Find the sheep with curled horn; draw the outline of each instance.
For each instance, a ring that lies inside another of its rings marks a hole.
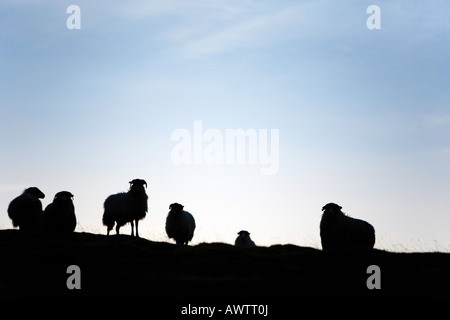
[[[139,237],[138,228],[138,222],[145,218],[148,208],[148,197],[145,190],[147,187],[146,181],[142,179],[135,179],[129,182],[131,187],[127,193],[123,192],[111,195],[104,201],[104,212],[102,220],[103,225],[107,226],[107,235],[108,235],[116,223],[116,233],[119,234],[120,227],[127,223],[131,223],[131,236],[134,236],[134,222],[136,225],[136,237]]]
[[[373,226],[364,220],[356,219],[348,216],[341,211],[342,207],[334,203],[327,203],[322,209],[323,212],[320,224],[320,233],[322,248],[325,250],[332,248],[361,247],[373,248],[375,243],[375,231]]]

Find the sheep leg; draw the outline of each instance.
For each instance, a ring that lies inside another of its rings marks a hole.
[[[107,235],[109,235],[111,230],[112,230],[114,225],[110,226],[107,226]]]
[[[136,237],[139,238],[138,229],[138,221],[140,221],[136,219],[135,221],[136,225]]]
[[[130,222],[131,226],[131,236],[134,236],[134,224],[133,220]]]

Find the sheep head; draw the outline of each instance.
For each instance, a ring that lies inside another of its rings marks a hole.
[[[180,212],[182,212],[184,207],[183,205],[176,203],[174,203],[169,206],[169,209],[179,213]]]
[[[147,184],[145,180],[141,179],[134,179],[128,183],[130,183],[130,189],[134,186],[141,187],[145,186],[147,189]]]
[[[239,234],[237,235],[248,236],[251,234],[247,231],[243,230],[237,233]]]
[[[341,212],[342,207],[334,203],[327,203],[321,210],[325,212],[322,214],[328,218],[332,219],[342,215],[342,210]]]
[[[36,197],[41,199],[45,198],[45,196],[43,192],[36,187],[29,187],[23,192],[29,194],[36,196]]]
[[[58,192],[55,196],[53,202],[58,203],[63,203],[72,202],[72,200],[74,196],[73,194],[67,191],[60,191],[62,192]]]

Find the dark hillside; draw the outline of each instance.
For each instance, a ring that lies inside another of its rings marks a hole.
[[[219,243],[182,247],[167,243],[136,239],[126,235],[109,236],[85,233],[74,233],[68,236],[28,234],[15,230],[1,230],[0,235],[0,298],[43,298],[139,298],[149,300],[179,299],[185,301],[211,300],[228,302],[244,300],[256,301],[322,299],[450,299],[450,253],[393,253],[376,250],[347,250],[324,252],[319,250],[291,245],[277,245],[270,247],[241,248]],[[366,285],[367,269],[371,265],[378,265],[381,271],[381,290],[369,290]],[[69,265],[78,265],[81,271],[81,290],[69,290],[65,284],[70,275],[66,271]]]

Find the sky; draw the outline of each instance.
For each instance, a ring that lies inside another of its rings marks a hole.
[[[170,241],[163,230],[170,203],[179,202],[196,218],[197,226],[192,244],[215,241],[233,244],[239,230],[248,230],[257,245],[291,244],[320,248],[319,225],[324,204],[331,202],[339,204],[348,215],[373,223],[377,237],[375,248],[393,251],[450,251],[450,3],[446,1],[278,1],[234,0],[96,1],[0,0],[0,230],[13,228],[7,213],[8,203],[31,185],[40,188],[46,195],[42,206],[48,205],[58,191],[72,191],[78,223],[76,231],[107,234],[101,222],[106,196],[128,190],[130,179],[141,178],[148,182],[149,212],[139,225],[139,235],[153,241]],[[370,5],[378,5],[379,15],[367,10]],[[233,135],[244,135],[244,143],[234,140]],[[130,234],[130,225],[125,225],[120,233]],[[368,22],[379,23],[379,28],[368,28]],[[81,11],[68,10],[74,4]]]

